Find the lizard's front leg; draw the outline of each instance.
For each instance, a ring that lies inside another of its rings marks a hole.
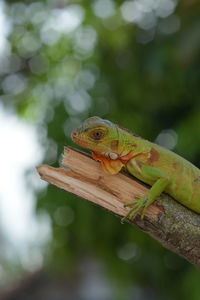
[[[155,180],[155,182],[147,193],[144,197],[137,197],[137,200],[133,202],[125,203],[125,207],[129,206],[133,206],[124,218],[122,218],[122,221],[126,219],[133,219],[136,215],[138,212],[142,210],[141,217],[142,218],[144,217],[146,210],[153,201],[164,191],[168,184],[169,184],[170,180],[169,176],[163,172],[153,167],[144,165],[141,167],[141,171],[140,173],[142,177],[152,179],[150,180]]]

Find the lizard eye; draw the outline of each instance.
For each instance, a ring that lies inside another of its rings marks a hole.
[[[92,131],[90,136],[91,136],[92,139],[96,140],[100,140],[104,137],[105,133],[103,130],[98,129],[93,131]]]

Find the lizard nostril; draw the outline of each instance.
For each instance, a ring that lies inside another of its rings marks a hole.
[[[77,137],[78,133],[75,131],[74,130],[71,134],[72,137]]]

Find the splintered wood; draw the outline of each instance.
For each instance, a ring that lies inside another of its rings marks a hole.
[[[132,179],[127,175],[120,173],[114,176],[112,175],[105,174],[101,168],[99,163],[93,160],[90,156],[66,146],[63,156],[62,165],[70,169],[54,168],[46,165],[38,167],[37,169],[40,174],[41,178],[58,187],[77,195],[106,209],[120,216],[125,216],[130,208],[124,208],[124,203],[134,201],[134,196],[144,196],[148,188]],[[155,216],[161,209],[155,205],[152,205],[147,212],[147,215]]]

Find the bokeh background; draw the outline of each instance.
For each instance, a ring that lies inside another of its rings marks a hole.
[[[0,269],[0,298],[6,300],[62,300],[66,299],[87,300],[146,300],[166,300],[183,299],[200,300],[200,273],[186,261],[167,250],[144,233],[126,224],[122,225],[118,219],[108,213],[78,198],[41,181],[35,171],[35,166],[44,163],[59,166],[64,145],[73,145],[70,136],[70,131],[86,118],[95,115],[109,119],[148,139],[175,151],[200,167],[200,6],[198,0],[130,0],[122,1],[106,0],[82,1],[52,0],[24,1],[11,0],[0,2]]]

